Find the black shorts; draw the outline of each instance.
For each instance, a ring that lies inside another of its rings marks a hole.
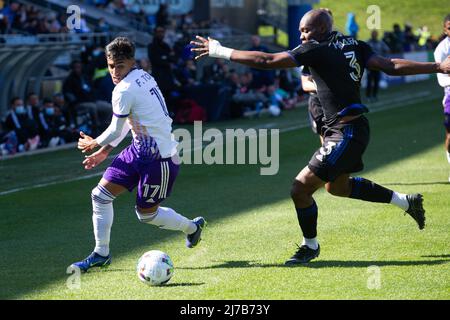
[[[321,104],[319,99],[317,95],[315,94],[310,94],[310,96],[308,100],[308,106],[309,120],[311,125],[312,131],[316,134],[322,135],[321,131],[324,124],[323,120],[323,112]]]
[[[325,182],[333,181],[342,174],[347,174],[360,171],[364,168],[362,156],[365,151],[370,139],[370,129],[367,117],[361,116],[350,122],[343,124],[336,124],[328,127],[325,124],[323,128],[324,136],[324,142],[321,148],[317,150],[311,159],[308,165],[309,169],[317,176]]]

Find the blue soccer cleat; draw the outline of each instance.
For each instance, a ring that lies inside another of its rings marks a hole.
[[[77,267],[83,272],[87,272],[90,268],[97,267],[106,267],[110,265],[112,258],[111,260],[111,255],[104,257],[95,252],[92,252],[88,257],[81,261],[72,264],[72,266]]]
[[[200,242],[201,238],[201,234],[203,230],[206,226],[207,224],[206,220],[202,217],[198,217],[193,219],[193,221],[197,226],[197,230],[193,233],[189,235],[187,235],[186,240],[186,245],[189,249],[194,247]]]

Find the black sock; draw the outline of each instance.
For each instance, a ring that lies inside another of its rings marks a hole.
[[[351,193],[349,197],[354,199],[358,199],[366,201],[382,203],[390,203],[392,197],[393,191],[388,189],[369,180],[359,177],[352,177],[351,180],[351,185],[352,189]]]
[[[304,208],[296,208],[299,224],[305,238],[309,239],[317,237],[317,228],[318,210],[315,200],[310,207]]]

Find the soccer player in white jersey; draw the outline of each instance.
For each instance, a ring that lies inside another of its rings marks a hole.
[[[445,92],[443,101],[444,113],[444,124],[446,131],[445,145],[446,151],[447,159],[450,165],[450,78],[449,74],[442,74],[438,73],[437,76],[439,85],[443,87]],[[440,63],[446,59],[450,54],[450,13],[444,18],[444,32],[446,36],[439,44],[435,50],[434,55],[435,61]],[[450,182],[450,175],[449,180]]]
[[[176,148],[177,144],[172,133],[172,120],[169,116],[164,99],[153,77],[141,69],[135,67],[135,46],[128,38],[118,37],[106,46],[106,55],[108,68],[115,86],[112,96],[113,117],[110,125],[102,134],[95,139],[81,132],[78,147],[83,153],[92,152],[82,163],[87,170],[95,167],[107,158],[111,150],[121,142],[130,130],[133,136],[132,143],[117,156],[106,170],[101,180],[91,193],[93,210],[92,216],[95,241],[94,251],[85,259],[72,264],[84,272],[93,267],[100,267],[110,265],[111,257],[109,250],[110,234],[113,221],[113,200],[125,191],[131,191],[137,186],[137,193],[135,211],[139,221],[157,226],[163,229],[183,231],[186,235],[186,246],[190,248],[196,246],[201,239],[201,233],[207,222],[202,216],[191,220],[179,214],[173,209],[160,206],[161,202],[169,196],[179,168]],[[93,152],[96,147],[101,148]]]

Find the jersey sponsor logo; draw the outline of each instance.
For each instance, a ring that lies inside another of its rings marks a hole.
[[[321,162],[323,162],[325,157],[331,154],[331,153],[336,145],[336,143],[334,142],[327,142],[327,144],[323,146],[319,149],[320,154],[316,155],[316,159],[320,161]]]

